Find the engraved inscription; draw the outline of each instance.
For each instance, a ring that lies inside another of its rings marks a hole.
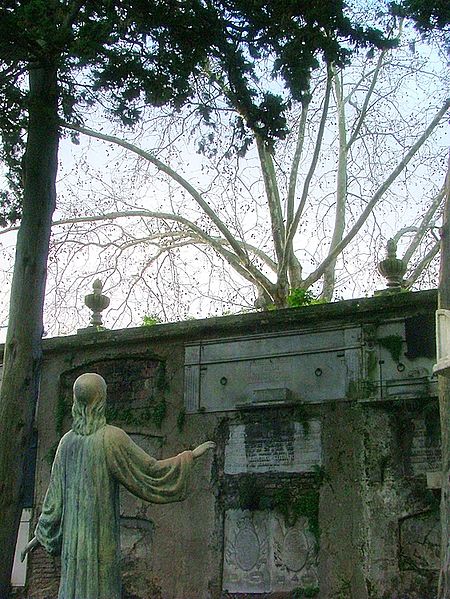
[[[270,591],[269,554],[268,540],[270,535],[267,526],[268,522],[263,512],[249,512],[237,510],[231,510],[226,513],[225,526],[224,577],[223,583],[224,589],[233,592],[257,593]]]
[[[286,534],[281,551],[281,559],[289,570],[297,572],[303,569],[307,561],[310,548],[304,531],[291,530]]]
[[[315,467],[321,464],[321,429],[319,420],[310,420],[306,427],[299,423],[284,423],[275,425],[271,423],[238,424],[230,426],[230,435],[225,450],[225,474],[272,472],[309,472],[314,471]]]
[[[235,543],[235,556],[237,565],[243,570],[246,571],[252,570],[258,562],[260,554],[260,546],[258,537],[252,525],[243,528],[236,534]]]
[[[254,594],[259,593],[285,592],[300,587],[318,587],[317,567],[317,550],[315,540],[309,529],[307,519],[302,517],[292,526],[287,526],[283,518],[274,512],[233,510],[227,510],[225,520],[225,526],[223,580],[223,590],[232,593]]]
[[[424,476],[429,471],[437,471],[441,469],[441,455],[439,435],[432,430],[428,430],[424,420],[417,418],[414,422],[414,434],[411,449],[411,465],[414,476]]]

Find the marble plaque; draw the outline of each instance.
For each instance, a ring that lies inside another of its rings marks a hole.
[[[413,474],[416,476],[425,476],[429,470],[441,471],[441,458],[440,441],[438,433],[434,434],[430,434],[423,419],[416,419],[413,421],[414,429],[414,433],[412,441],[410,458]]]
[[[277,472],[296,473],[314,472],[316,466],[321,465],[322,461],[321,440],[321,426],[319,420],[309,420],[306,426],[298,422],[256,423],[231,425],[229,438],[225,448],[225,474]]]
[[[260,401],[261,396],[266,394],[269,402],[277,395],[280,402],[289,400],[283,389],[289,390],[289,396],[311,403],[317,403],[345,398],[350,381],[361,377],[361,327],[341,328],[331,330],[319,330],[315,327],[307,330],[274,334],[255,335],[234,339],[206,340],[185,347],[185,407],[187,412],[202,410],[209,412],[234,410],[239,406]]]
[[[250,594],[289,591],[299,587],[313,587],[318,585],[315,540],[309,529],[306,519],[300,518],[294,526],[287,527],[282,517],[274,512],[235,510],[228,510],[225,519],[225,532],[223,578],[223,590],[232,593],[243,593]]]

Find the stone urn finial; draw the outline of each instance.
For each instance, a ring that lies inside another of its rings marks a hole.
[[[404,261],[397,257],[396,253],[397,251],[397,242],[393,239],[389,239],[387,243],[387,257],[378,264],[378,270],[382,276],[387,279],[387,291],[393,292],[397,292],[402,289],[403,281],[403,277],[407,269],[407,266]]]
[[[84,300],[85,304],[92,312],[90,322],[90,326],[95,327],[102,327],[102,317],[101,312],[107,308],[110,303],[110,298],[103,294],[102,293],[103,283],[98,279],[96,279],[93,284],[93,293],[85,296]]]

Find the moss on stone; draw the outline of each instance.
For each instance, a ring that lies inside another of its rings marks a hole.
[[[51,466],[53,463],[59,443],[59,438],[49,449],[46,453],[44,458],[47,463]]]
[[[306,408],[302,403],[294,407],[293,413],[293,417],[294,421],[298,422],[302,425],[303,429],[305,435],[308,435],[310,431],[309,415],[308,414]]]
[[[313,597],[317,597],[319,593],[319,587],[315,586],[310,586],[306,587],[299,587],[293,590],[292,599],[304,599]]]
[[[310,532],[314,535],[317,542],[320,536],[319,517],[319,491],[315,489],[311,489],[305,492],[298,493],[294,492],[286,485],[276,491],[273,498],[273,508],[283,516],[287,525],[292,527],[302,516],[307,519]]]
[[[361,386],[359,382],[354,380],[350,380],[348,384],[348,386],[346,394],[346,398],[351,400],[359,398],[361,393]]]
[[[161,398],[155,405],[149,408],[150,414],[150,420],[158,427],[156,428],[161,428],[163,422],[166,416],[167,412],[167,404],[165,398]]]
[[[167,410],[167,405],[164,397],[156,401],[154,401],[148,406],[141,408],[124,408],[113,406],[106,406],[106,420],[110,423],[119,423],[138,426],[145,426],[153,423],[157,428],[161,428],[163,422],[166,416]]]
[[[375,394],[378,389],[378,387],[377,382],[372,380],[366,379],[365,379],[361,381],[361,393],[362,397],[370,398],[371,397]]]
[[[378,343],[383,347],[388,350],[394,362],[399,362],[403,347],[403,338],[399,335],[390,335],[378,339]]]
[[[186,412],[185,408],[182,408],[179,412],[177,416],[177,428],[180,433],[183,432],[186,420]]]
[[[165,391],[169,389],[169,386],[166,374],[166,368],[164,363],[161,363],[158,368],[158,370],[156,378],[156,388],[160,391]]]
[[[238,489],[238,499],[240,508],[244,510],[255,511],[263,509],[264,503],[264,491],[256,481],[252,478],[249,477],[242,480]]]
[[[375,351],[370,351],[368,352],[367,353],[367,375],[368,379],[373,380],[377,375],[378,363],[378,359]]]
[[[70,408],[65,399],[64,394],[59,394],[57,401],[55,412],[55,429],[59,439],[62,437],[64,429],[64,421],[66,417],[70,412]]]

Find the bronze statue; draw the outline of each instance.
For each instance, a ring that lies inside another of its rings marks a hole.
[[[60,441],[52,467],[51,478],[34,536],[22,553],[22,558],[40,544],[51,554],[61,554],[61,578],[58,599],[121,599],[119,516],[119,483],[124,485],[131,493],[149,502],[165,503],[183,500],[186,495],[188,478],[193,461],[215,446],[210,440],[191,451],[185,451],[170,459],[156,460],[136,445],[122,429],[106,424],[105,411],[107,388],[105,380],[97,374],[87,373],[78,377],[74,384],[73,415],[73,427]]]

